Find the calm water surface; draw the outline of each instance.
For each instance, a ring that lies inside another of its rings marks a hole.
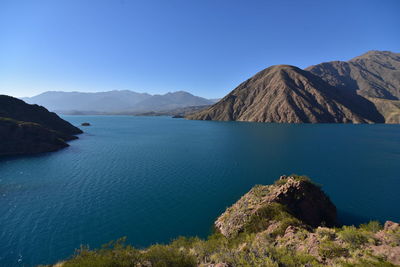
[[[92,248],[126,235],[130,244],[141,247],[157,242],[167,242],[180,235],[207,236],[215,218],[255,184],[269,184],[283,174],[306,174],[322,185],[339,209],[342,222],[355,224],[373,219],[384,220],[400,220],[400,125],[290,125],[230,122],[190,121],[165,117],[91,116],[68,116],[64,118],[76,125],[88,121],[93,126],[84,128],[85,133],[68,148],[58,152],[35,156],[0,159],[0,266],[29,266],[52,263],[69,256],[82,244],[87,244]]]

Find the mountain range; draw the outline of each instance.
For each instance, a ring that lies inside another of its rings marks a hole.
[[[271,122],[286,123],[400,123],[400,54],[387,51],[371,51],[348,61],[333,61],[311,66],[303,70],[297,67],[288,65],[280,65],[272,66],[261,71],[241,84],[218,102],[208,108],[186,116],[189,119],[206,120],[235,121]]]
[[[21,98],[28,103],[41,105],[52,111],[62,114],[135,114],[149,112],[159,112],[194,106],[204,106],[211,105],[217,101],[211,100],[196,96],[184,91],[171,92],[163,95],[153,95],[145,93],[139,93],[127,90],[114,90],[114,91],[90,93],[76,92],[48,91],[33,97]]]

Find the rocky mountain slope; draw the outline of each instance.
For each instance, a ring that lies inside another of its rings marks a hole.
[[[82,133],[80,129],[72,125],[55,114],[48,111],[43,107],[36,105],[30,105],[19,99],[4,95],[0,95],[0,156],[24,154],[30,154],[54,151],[69,146],[66,142],[77,138],[75,135]]]
[[[199,97],[183,91],[174,92],[161,95],[152,95],[145,93],[139,93],[127,90],[91,93],[75,92],[46,92],[36,96],[22,99],[28,103],[41,105],[52,111],[62,114],[133,114],[147,112],[153,112],[166,111],[179,108],[183,108],[191,106],[195,106],[212,105],[214,101]]]
[[[205,110],[187,116],[188,119],[229,121],[234,120],[239,121],[295,123],[397,123],[400,119],[400,112],[397,101],[400,95],[400,58],[399,54],[388,52],[372,51],[346,62],[336,61],[312,66],[303,71],[295,66],[282,65],[272,66],[260,72],[241,84],[217,103]]]
[[[311,226],[316,227],[320,225],[333,226],[337,226],[336,209],[330,200],[318,186],[310,182],[308,178],[299,176],[293,177],[282,176],[274,185],[265,186],[261,185],[254,187],[231,207],[226,210],[215,222],[215,226],[221,234],[227,237],[233,237],[246,230],[247,225],[254,224],[254,218],[263,217],[266,212],[265,207],[283,205],[291,215],[292,214],[304,223]],[[278,223],[271,220],[269,223]]]
[[[54,267],[111,266],[126,267],[140,266],[144,267],[165,266],[234,267],[260,267],[269,266],[273,267],[324,266],[400,266],[400,224],[388,221],[383,226],[378,222],[371,222],[358,226],[337,226],[336,209],[324,192],[308,178],[304,176],[291,175],[287,177],[283,176],[272,185],[264,186],[256,186],[223,213],[215,222],[216,232],[206,239],[181,237],[166,245],[155,245],[139,250],[124,244],[124,239],[113,242],[101,249],[93,250],[83,247],[72,258],[54,265]]]
[[[320,77],[331,85],[342,89],[355,91],[362,96],[392,100],[400,100],[400,54],[387,51],[370,51],[346,62],[344,61],[335,61],[323,63],[306,68],[307,70]]]

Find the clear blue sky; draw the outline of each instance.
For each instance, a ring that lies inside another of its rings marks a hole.
[[[0,0],[0,93],[18,96],[31,96],[48,90],[83,91],[130,90],[153,93],[165,93],[169,91],[186,90],[194,94],[206,97],[222,97],[244,80],[266,67],[276,64],[288,64],[304,67],[324,61],[337,60],[346,60],[370,50],[389,50],[400,53],[400,0],[355,1],[321,0],[308,1],[292,0],[241,0],[143,0],[139,1],[127,0]]]

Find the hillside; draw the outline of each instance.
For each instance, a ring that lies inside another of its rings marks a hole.
[[[21,100],[5,95],[0,95],[0,156],[24,154],[30,154],[54,151],[69,146],[66,142],[77,138],[75,135],[82,133],[80,129],[72,125],[55,114],[48,111],[43,107],[36,105],[30,105]]]
[[[306,176],[290,175],[292,176],[282,176],[272,185],[257,185],[230,207],[215,221],[216,232],[206,239],[181,237],[166,245],[156,245],[140,250],[124,244],[125,239],[110,243],[101,249],[93,250],[83,247],[71,258],[53,266],[62,267],[102,266],[128,267],[144,266],[149,267],[161,266],[178,267],[186,266],[213,267],[256,267],[269,266],[274,267],[283,266],[287,267],[308,266],[400,266],[400,224],[388,221],[383,226],[378,222],[371,222],[358,226],[346,226],[338,227],[335,207],[326,194]]]
[[[311,73],[290,65],[276,65],[268,68],[258,73],[240,85],[216,104],[205,110],[188,116],[189,119],[212,120],[228,121],[233,120],[239,121],[305,123],[331,122],[342,123],[360,123],[383,122],[383,118],[371,102],[351,92],[342,92]]]
[[[260,72],[241,84],[220,101],[206,110],[187,116],[188,119],[229,121],[233,120],[240,121],[294,123],[396,123],[400,120],[400,109],[395,101],[399,100],[400,92],[400,54],[384,51],[371,51],[347,62],[337,61],[323,63],[301,70],[293,66],[283,65],[272,66]]]
[[[387,51],[370,51],[362,55],[354,58],[348,61],[335,61],[323,63],[305,68],[307,70],[320,77],[333,86],[347,90],[357,91],[357,93],[365,97],[369,97],[393,100],[400,100],[400,54]]]
[[[213,105],[214,101],[199,97],[183,91],[174,92],[161,95],[152,95],[145,93],[139,93],[127,90],[116,91],[90,93],[76,92],[59,92],[49,91],[36,96],[22,99],[28,103],[41,105],[52,111],[62,114],[133,114],[147,112],[151,112],[166,111],[179,108],[183,108],[193,106]]]

